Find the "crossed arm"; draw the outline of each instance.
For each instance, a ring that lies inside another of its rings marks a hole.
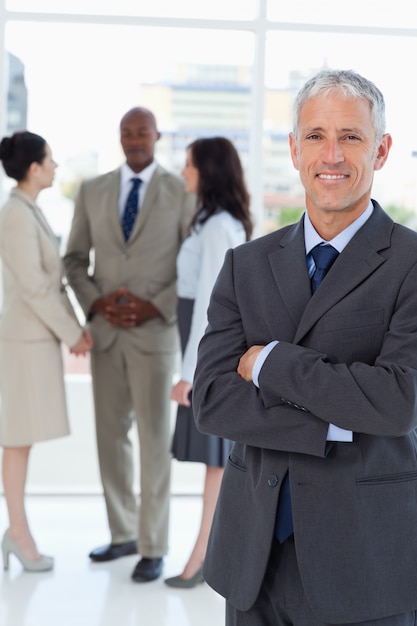
[[[366,363],[359,359],[350,363],[340,362],[314,349],[283,340],[272,349],[262,367],[259,378],[259,388],[251,382],[254,363],[263,348],[255,340],[263,335],[272,340],[270,330],[276,317],[274,312],[267,318],[258,315],[259,310],[266,310],[268,302],[259,307],[249,306],[242,318],[242,305],[249,301],[247,282],[240,284],[237,294],[234,288],[239,271],[233,275],[230,255],[212,296],[209,312],[209,328],[201,343],[193,391],[193,407],[201,431],[260,447],[311,454],[322,454],[330,424],[355,432],[381,436],[399,437],[416,427],[417,415],[415,410],[417,383],[416,365],[417,341],[415,314],[411,314],[417,303],[415,288],[417,267],[413,267],[401,284],[401,295],[397,297],[397,310],[390,320],[389,328],[383,327],[378,331],[381,336],[379,351]],[[366,331],[358,328],[363,338]]]

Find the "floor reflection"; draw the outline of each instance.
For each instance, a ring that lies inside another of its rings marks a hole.
[[[55,556],[55,568],[52,572],[38,573],[25,573],[14,555],[10,555],[10,569],[0,573],[0,625],[5,626],[124,626],[222,626],[224,622],[224,600],[205,584],[190,590],[178,590],[167,588],[162,579],[148,584],[133,583],[129,577],[139,557],[131,556],[108,563],[92,564],[86,555],[92,548],[106,542],[108,538],[103,504],[101,496],[33,496],[28,498],[28,513],[41,551]],[[172,502],[170,541],[171,549],[165,561],[164,577],[179,574],[190,550],[198,525],[201,505],[200,498],[174,496]],[[2,498],[0,508],[0,533],[4,532],[6,525],[5,505]]]

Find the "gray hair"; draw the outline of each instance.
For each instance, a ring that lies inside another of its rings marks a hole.
[[[326,95],[336,92],[340,94],[346,99],[353,98],[364,98],[370,103],[371,109],[371,113],[375,131],[375,142],[378,146],[385,131],[385,104],[383,95],[380,91],[372,82],[351,70],[323,70],[308,80],[298,93],[294,102],[293,111],[293,130],[295,139],[298,140],[298,126],[300,110],[303,105],[310,99],[318,95]]]

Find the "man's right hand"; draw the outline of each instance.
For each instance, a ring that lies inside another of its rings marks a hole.
[[[149,319],[160,316],[159,310],[150,302],[142,300],[130,293],[126,287],[122,287],[115,292],[97,299],[93,303],[91,307],[91,312],[103,315],[110,325],[128,329],[139,325],[145,322]]]
[[[121,311],[119,300],[122,294],[119,289],[117,291],[97,299],[93,303],[91,307],[91,312],[103,315],[108,323],[114,326],[122,326]]]

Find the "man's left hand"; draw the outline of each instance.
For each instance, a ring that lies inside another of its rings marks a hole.
[[[118,292],[117,313],[117,320],[113,317],[111,321],[113,325],[117,325],[123,328],[131,328],[141,324],[149,319],[160,316],[160,312],[151,302],[143,300],[135,296],[124,287],[121,287]]]

